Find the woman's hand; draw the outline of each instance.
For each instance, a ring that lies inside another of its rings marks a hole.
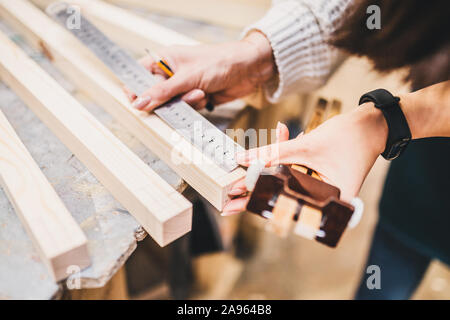
[[[315,170],[324,181],[341,189],[341,199],[349,201],[358,194],[363,182],[378,156],[384,151],[388,130],[387,125],[381,111],[375,108],[370,102],[350,113],[334,117],[307,134],[302,134],[293,140],[288,140],[288,130],[286,126],[279,124],[277,128],[278,143],[271,145],[253,149],[237,156],[238,163],[244,166],[249,166],[253,159],[262,159],[268,167],[280,164],[299,164]],[[237,197],[226,205],[222,215],[230,215],[244,211],[249,197],[243,198],[238,196],[246,192],[245,184],[242,179],[233,186],[230,196]]]
[[[198,109],[205,107],[208,100],[213,104],[221,104],[247,95],[255,91],[258,87],[272,78],[276,73],[276,69],[272,54],[270,43],[264,35],[255,31],[242,40],[230,43],[215,45],[183,46],[168,47],[159,52],[175,73],[171,78],[167,78],[154,61],[149,56],[140,61],[150,71],[161,76],[164,80],[154,86],[139,97],[127,92],[137,109],[144,111],[150,111],[176,96],[181,96],[189,104]]]
[[[289,134],[286,126],[279,124],[277,129],[278,143],[272,145],[250,150],[243,154],[237,156],[237,160],[241,165],[248,166],[253,159],[262,159],[268,167],[280,164],[299,164],[315,170],[323,180],[341,189],[341,199],[349,201],[358,194],[362,184],[378,156],[384,151],[388,134],[388,129],[386,121],[381,111],[374,107],[373,103],[366,103],[349,113],[334,117],[309,133],[287,141]],[[445,81],[412,93],[400,95],[400,106],[407,120],[413,139],[433,137],[450,137],[450,81]],[[226,205],[222,215],[230,215],[244,211],[249,198],[238,197],[246,192],[245,183],[241,180],[235,184],[229,195],[236,198]]]

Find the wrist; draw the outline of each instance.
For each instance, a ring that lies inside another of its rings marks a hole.
[[[367,147],[374,151],[377,155],[383,153],[386,147],[387,140],[389,131],[387,123],[381,110],[377,109],[372,102],[368,102],[363,104],[354,111],[353,110],[353,115],[356,125],[358,126],[363,137],[365,137]]]
[[[409,93],[407,94],[399,95],[400,99],[399,103],[402,110],[408,123],[411,133],[412,139],[416,139],[428,137],[433,136],[432,131],[436,124],[436,120],[440,116],[435,114],[436,108],[424,108],[420,110],[415,100],[415,93]]]
[[[276,75],[277,71],[272,49],[269,41],[264,34],[258,31],[251,31],[245,38],[239,41],[243,50],[237,54],[244,55],[248,58],[247,75],[251,82],[256,85],[261,85],[271,79]]]
[[[400,95],[400,105],[409,125],[413,140],[414,139],[433,137],[450,137],[450,109],[449,105],[450,99],[449,81],[445,81],[422,89],[411,93]]]

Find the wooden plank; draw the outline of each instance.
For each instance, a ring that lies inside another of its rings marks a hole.
[[[83,91],[108,112],[179,175],[220,211],[229,200],[228,191],[235,182],[245,176],[245,171],[240,168],[228,173],[205,157],[202,153],[189,142],[183,138],[158,117],[154,115],[140,112],[132,107],[122,89],[122,85],[110,71],[86,48],[70,33],[28,2],[19,0],[13,2],[0,0],[0,13],[6,21],[20,29],[25,37],[37,47],[43,47],[53,58],[54,64]]]
[[[87,239],[83,232],[58,196],[55,191],[29,153],[2,112],[0,110],[0,182],[22,223],[54,280],[58,281],[68,277],[67,268],[73,264],[82,268],[90,266],[90,260],[87,248]]]
[[[299,235],[311,240],[315,238],[317,233],[320,229],[320,225],[322,220],[322,215],[321,211],[312,207],[306,205],[302,207],[297,223],[296,223],[294,232]]]
[[[297,201],[291,198],[284,195],[280,195],[277,200],[277,201],[273,210],[273,217],[268,226],[269,230],[273,231],[274,233],[283,238],[287,236],[292,227],[293,223],[293,215],[299,205]]]
[[[199,42],[182,34],[147,20],[126,10],[120,8],[97,0],[68,0],[67,2],[81,7],[83,16],[84,14],[105,33],[120,45],[132,51],[137,54],[145,55],[145,48],[157,51],[161,46],[178,45],[194,45],[199,44]],[[36,5],[44,10],[49,5],[56,1],[52,0],[30,0]]]
[[[243,28],[263,17],[265,13],[271,6],[271,0],[176,0],[153,1],[143,0],[105,0],[118,5],[138,7],[147,9],[152,12],[161,13],[222,26],[234,28]]]
[[[53,79],[23,52],[10,40],[2,34],[0,38],[0,42],[2,49],[0,53],[0,75],[4,82],[16,92],[32,110],[54,133],[86,166],[123,206],[142,224],[145,229],[161,246],[165,245],[178,238],[190,230],[192,210],[191,204],[176,191],[124,145]],[[1,0],[1,8],[6,4],[18,4],[19,1],[10,2]],[[21,1],[19,2],[28,5],[28,3]]]

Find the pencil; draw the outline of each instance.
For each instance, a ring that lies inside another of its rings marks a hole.
[[[167,76],[172,77],[174,74],[172,70],[169,66],[168,63],[161,58],[155,54],[151,53],[149,49],[145,49],[145,50],[152,59],[156,62],[158,66]],[[212,112],[214,109],[214,105],[209,101],[208,101],[205,107],[208,111]]]
[[[152,59],[156,62],[158,66],[164,73],[170,77],[172,77],[174,74],[172,70],[169,66],[168,63],[158,56],[154,54],[153,54],[147,49],[145,49],[146,51]]]

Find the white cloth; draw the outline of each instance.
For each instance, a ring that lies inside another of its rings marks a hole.
[[[345,56],[342,52],[327,43],[330,37],[347,13],[353,0],[279,0],[274,2],[272,7],[262,19],[245,29],[244,35],[253,30],[260,30],[270,41],[278,70],[278,79],[266,84],[265,89],[268,100],[276,103],[283,96],[296,92],[307,92],[315,89],[323,85]]]

